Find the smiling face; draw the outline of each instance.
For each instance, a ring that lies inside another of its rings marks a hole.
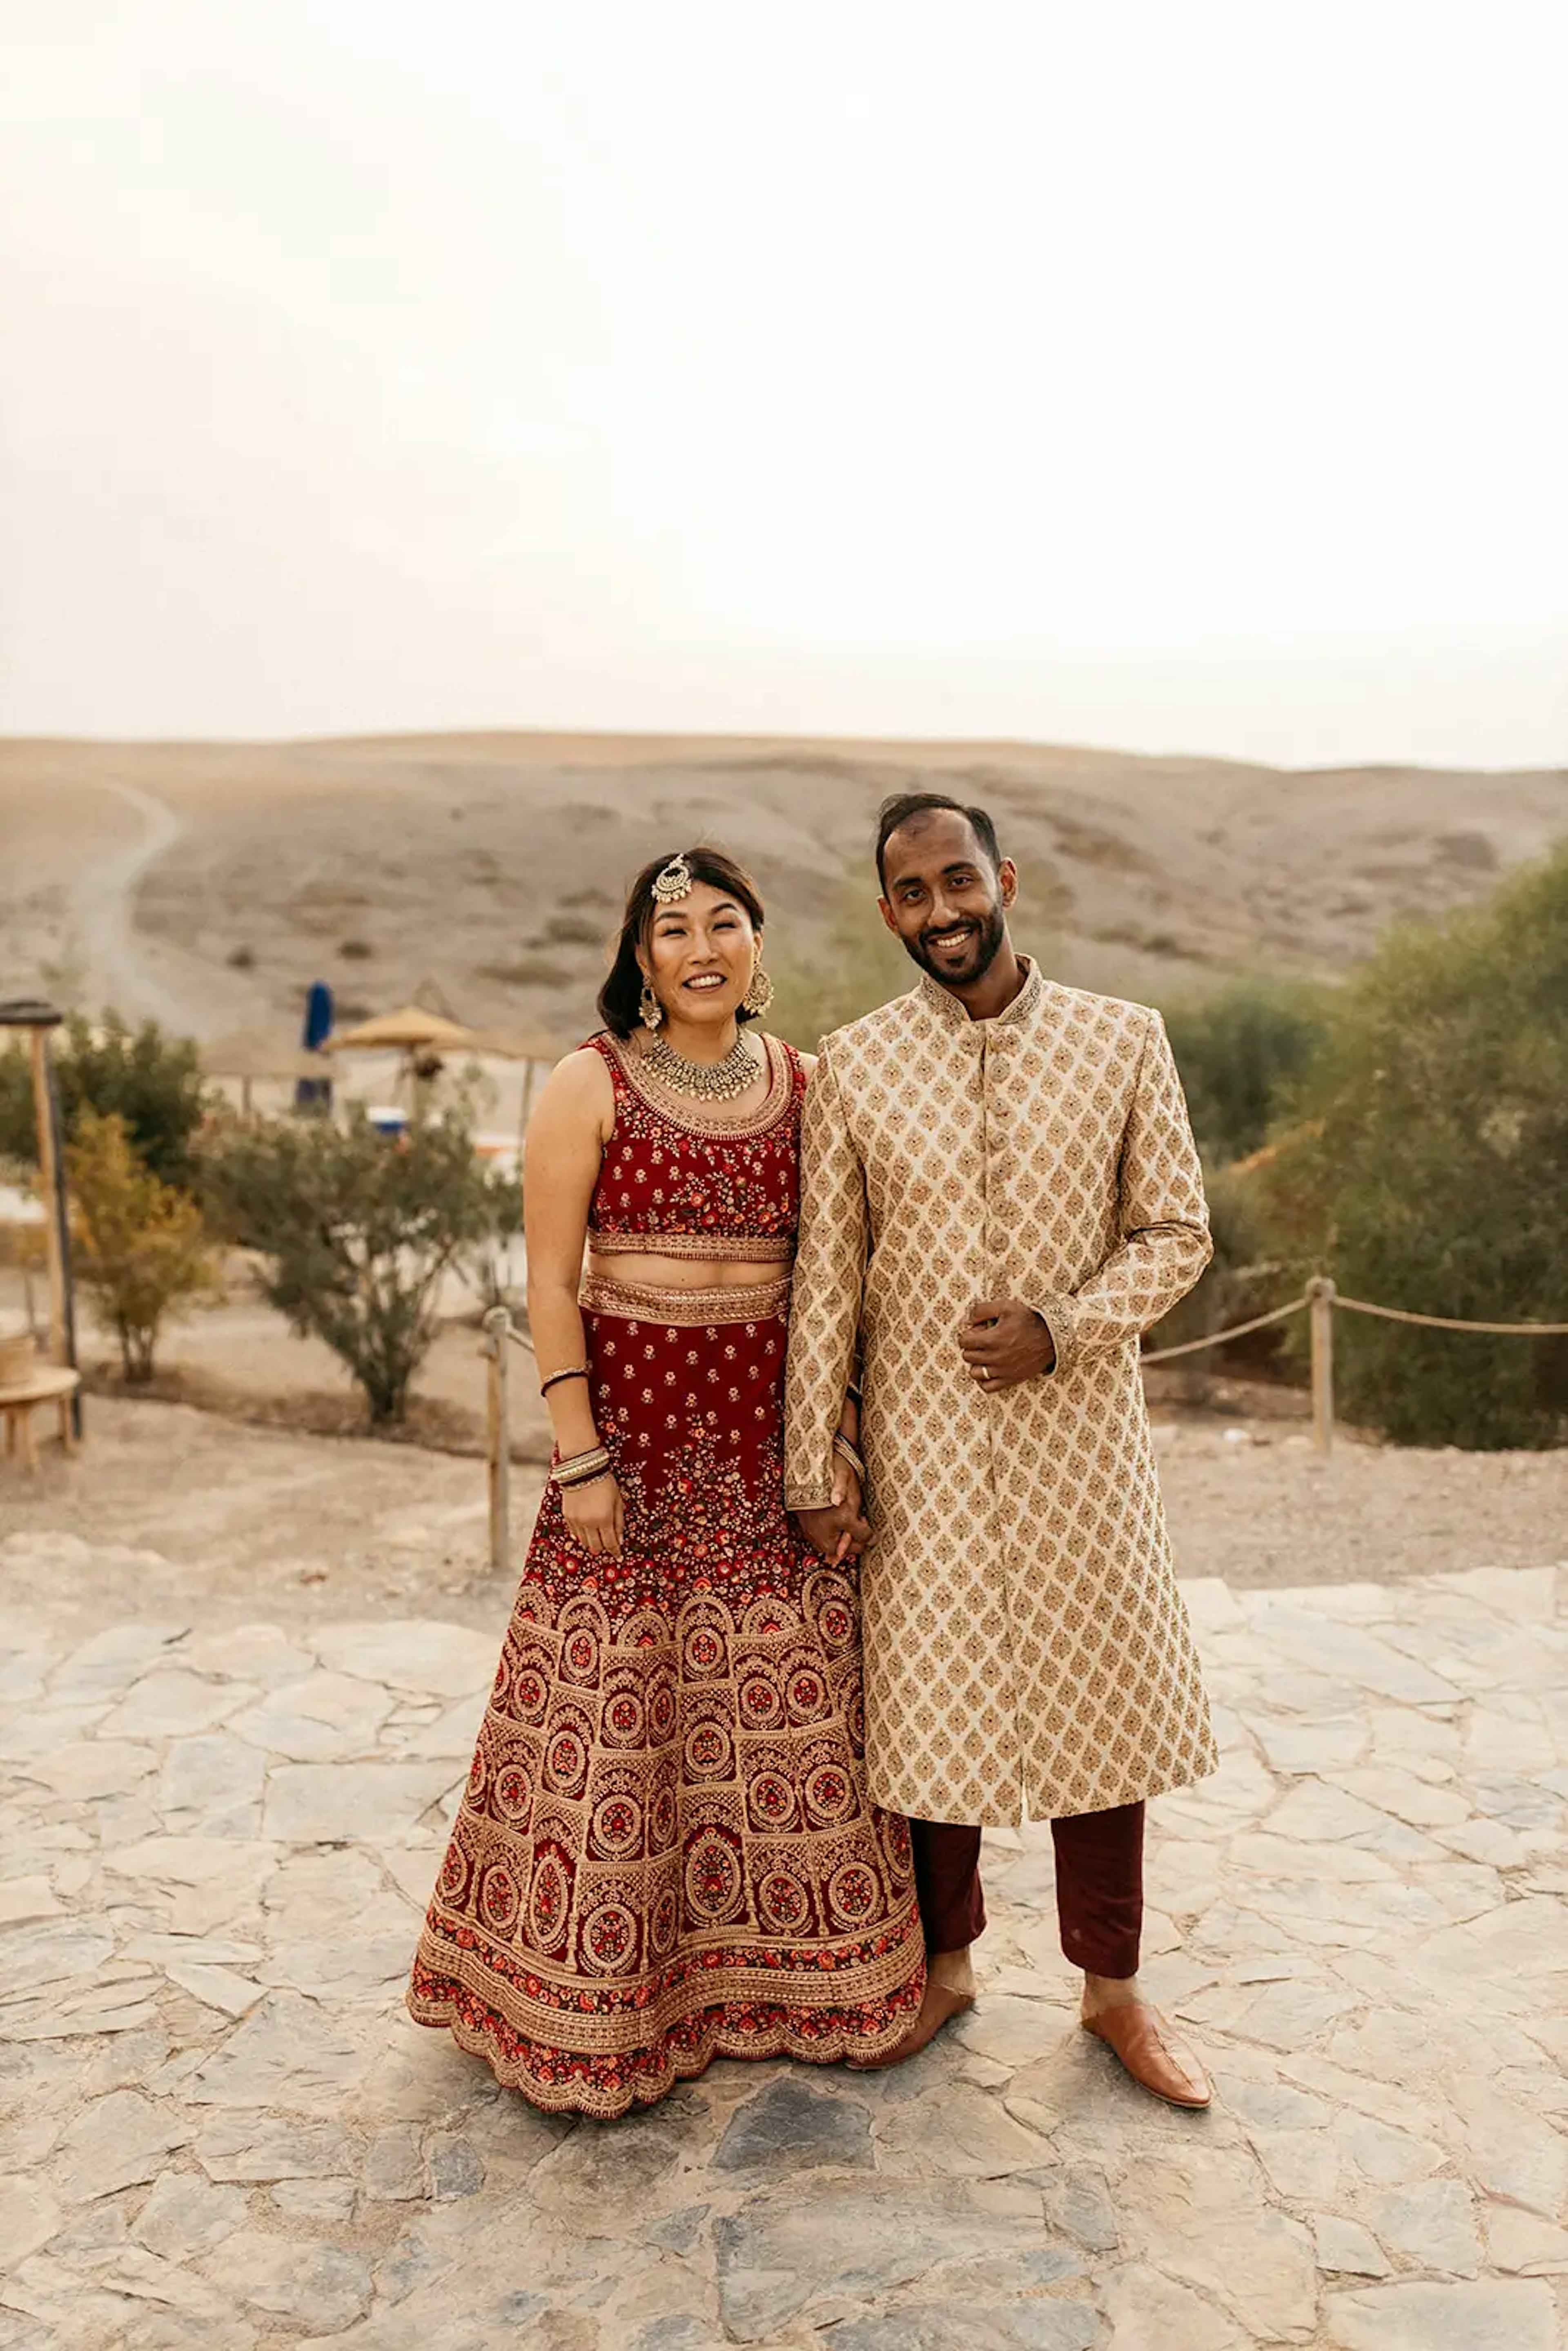
[[[656,906],[639,960],[670,1020],[716,1027],[736,1018],[760,954],[760,935],[737,898],[698,880],[685,897],[669,906]]]
[[[884,894],[879,902],[884,921],[915,963],[941,984],[961,991],[983,979],[1007,940],[1006,914],[1016,894],[1017,874],[1010,859],[994,869],[965,815],[941,809],[915,817],[890,835],[883,849]]]

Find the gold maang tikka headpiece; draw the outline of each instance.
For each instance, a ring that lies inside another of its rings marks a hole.
[[[689,895],[694,885],[693,876],[685,853],[681,852],[654,876],[651,893],[656,905],[664,906],[679,903]]]

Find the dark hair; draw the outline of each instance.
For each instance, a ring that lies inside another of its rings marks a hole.
[[[764,927],[764,907],[755,883],[738,864],[723,852],[705,846],[660,852],[639,872],[630,887],[612,967],[598,997],[598,1009],[606,1028],[618,1038],[628,1039],[639,1024],[643,976],[637,952],[646,943],[657,906],[652,892],[654,879],[677,854],[684,857],[693,879],[733,897],[745,909],[756,929]],[[742,1022],[754,1017],[742,1007],[736,1016]]]
[[[885,847],[893,833],[911,821],[931,813],[952,812],[966,818],[992,869],[998,872],[1001,859],[995,824],[988,810],[977,806],[968,806],[946,794],[911,791],[887,798],[879,809],[875,852],[879,883],[886,889]]]

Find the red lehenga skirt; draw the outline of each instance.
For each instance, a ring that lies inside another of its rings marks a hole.
[[[623,1556],[590,1556],[568,1534],[557,1489],[547,1487],[463,1801],[418,1949],[407,2002],[417,2022],[444,2028],[538,2106],[610,2117],[658,2097],[719,2055],[833,2061],[885,2051],[918,2012],[925,1968],[906,1822],[866,1802],[858,1597],[853,1575],[826,1566],[793,1530],[782,1505],[781,1405],[789,1283],[679,1292],[591,1279],[582,1293],[596,1424],[613,1458],[626,1508]]]

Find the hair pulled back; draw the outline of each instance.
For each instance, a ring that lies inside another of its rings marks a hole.
[[[646,944],[657,906],[652,891],[655,877],[678,855],[684,857],[695,883],[702,883],[735,899],[745,909],[756,929],[764,927],[764,907],[755,883],[739,865],[722,852],[706,846],[662,852],[649,861],[631,883],[612,966],[598,998],[598,1010],[606,1029],[618,1039],[628,1040],[639,1024],[643,973],[637,956]],[[736,1015],[742,1023],[753,1017],[742,1007]]]

